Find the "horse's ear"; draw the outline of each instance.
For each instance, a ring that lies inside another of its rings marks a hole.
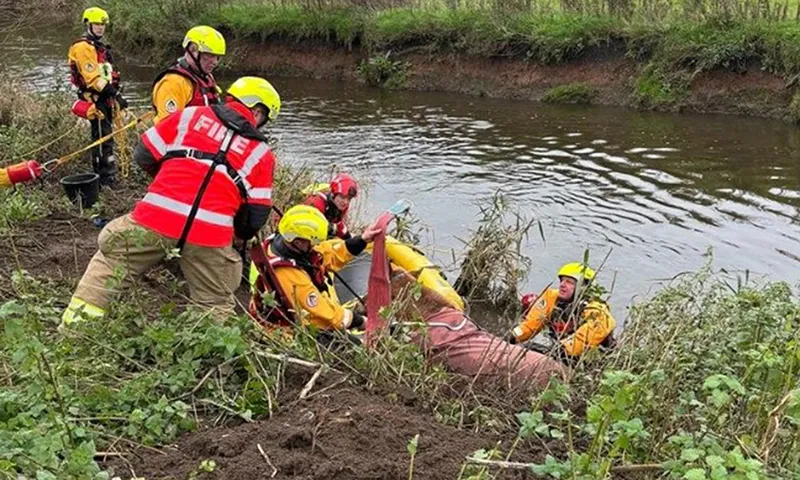
[[[404,270],[400,269],[394,269],[391,273],[392,296],[394,297],[396,295],[404,288],[409,285],[416,281],[409,273]]]

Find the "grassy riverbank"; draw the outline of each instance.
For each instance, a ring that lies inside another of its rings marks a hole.
[[[568,384],[554,384],[539,396],[511,397],[474,385],[429,363],[400,335],[371,353],[361,349],[335,353],[320,351],[306,334],[293,339],[268,338],[244,315],[219,324],[192,309],[180,278],[170,268],[158,268],[136,283],[101,322],[88,323],[64,334],[56,331],[59,315],[96,247],[97,229],[91,225],[88,215],[65,203],[55,177],[42,184],[0,192],[0,458],[0,478],[82,479],[110,477],[102,471],[112,467],[123,479],[145,472],[148,478],[234,478],[268,472],[272,462],[285,479],[313,464],[319,479],[344,471],[350,478],[374,478],[376,467],[397,477],[487,479],[500,470],[494,462],[508,459],[531,464],[524,469],[551,478],[603,479],[609,474],[631,478],[739,479],[796,478],[800,473],[800,302],[785,283],[755,285],[746,278],[711,272],[710,268],[678,278],[649,299],[633,307],[617,352],[603,359],[593,355],[577,365]],[[0,138],[7,149],[22,153],[42,138],[32,136],[49,127],[45,115],[1,115]],[[146,183],[134,174],[118,191],[102,193],[105,214],[112,216],[128,211]],[[278,187],[280,199],[311,178],[296,179],[296,166],[287,166]],[[19,92],[31,110],[52,108],[52,99]],[[38,155],[44,160],[74,146],[66,142]],[[471,263],[491,272],[499,268],[483,255]],[[504,243],[499,262],[514,257],[515,241]],[[483,219],[498,231],[503,217],[493,214]],[[476,224],[476,246],[488,240]],[[359,462],[350,470],[342,470],[338,461]],[[165,447],[180,438],[178,450]]]
[[[498,76],[508,73],[502,62],[516,61],[533,66],[555,67],[616,61],[614,85],[599,85],[609,91],[623,89],[625,95],[591,97],[589,101],[634,105],[647,108],[704,110],[701,96],[718,86],[699,84],[706,75],[721,71],[735,74],[717,88],[732,92],[727,111],[736,111],[734,103],[743,101],[736,94],[747,81],[752,113],[799,119],[800,100],[792,101],[795,77],[800,73],[800,24],[797,3],[771,2],[608,1],[546,2],[535,1],[449,2],[379,2],[372,4],[351,1],[291,2],[233,1],[207,2],[147,1],[134,3],[110,0],[105,4],[115,15],[114,37],[161,58],[173,54],[184,29],[201,22],[218,27],[228,36],[233,55],[225,59],[230,69],[261,70],[256,57],[270,54],[267,50],[245,49],[244,45],[273,45],[280,43],[320,46],[358,54],[360,67],[348,66],[365,81],[396,87],[472,90],[467,86],[448,86],[432,80],[418,81],[422,63],[436,61],[453,54],[469,59],[488,59],[496,62]],[[549,82],[540,82],[537,92],[503,92],[502,84],[472,89],[483,95],[543,97],[587,103],[583,93],[577,99],[548,93],[547,89],[577,83],[569,70],[549,72]],[[602,72],[578,79],[578,83],[589,89],[601,81]],[[758,75],[771,75],[789,85],[788,90],[762,79]],[[712,110],[726,98],[705,99],[707,110]],[[736,76],[747,76],[739,83]],[[778,101],[764,97],[779,96]]]

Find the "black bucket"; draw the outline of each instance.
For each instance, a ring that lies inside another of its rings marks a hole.
[[[99,193],[99,176],[94,173],[84,173],[67,176],[61,179],[60,182],[64,189],[68,198],[74,203],[80,207],[85,208],[89,208],[93,206],[98,199]]]

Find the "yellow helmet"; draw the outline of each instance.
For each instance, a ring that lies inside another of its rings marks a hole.
[[[311,206],[303,205],[297,205],[286,211],[279,223],[278,230],[281,236],[290,242],[298,238],[309,240],[313,244],[317,244],[327,239],[328,233],[328,222],[324,215],[317,209]]]
[[[234,97],[241,102],[251,108],[259,104],[264,105],[268,110],[269,119],[273,120],[278,116],[281,106],[280,96],[273,86],[267,80],[257,77],[241,77],[234,82],[228,89],[228,94]]]
[[[194,42],[198,47],[198,51],[202,53],[207,53],[220,56],[225,55],[226,51],[226,43],[222,34],[213,28],[208,26],[197,26],[190,29],[186,34],[182,43],[184,49],[188,48],[189,44]]]
[[[586,265],[579,262],[575,262],[571,263],[567,263],[560,268],[558,272],[558,277],[569,277],[579,281],[583,280],[588,283],[594,279],[595,275],[595,271]]]
[[[83,13],[82,21],[85,23],[96,24],[109,24],[109,17],[108,13],[104,10],[100,8],[96,7],[91,7],[86,9]]]

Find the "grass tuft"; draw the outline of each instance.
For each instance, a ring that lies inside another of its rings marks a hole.
[[[549,103],[590,104],[597,94],[597,91],[588,85],[580,83],[572,83],[554,87],[546,91],[542,101]]]

